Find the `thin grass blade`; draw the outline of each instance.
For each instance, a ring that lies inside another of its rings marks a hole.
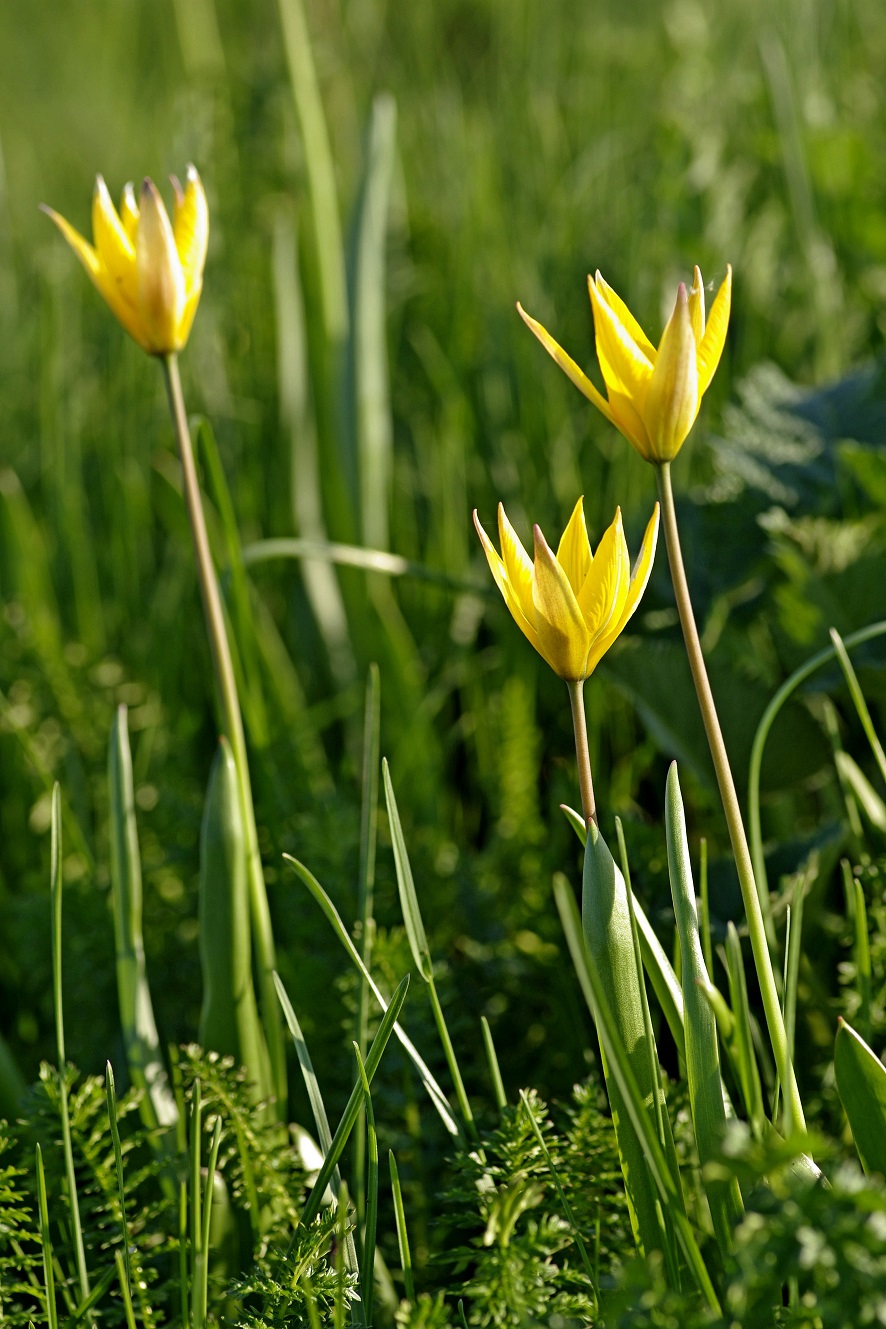
[[[699,987],[710,982],[703,954],[683,805],[676,763],[672,763],[668,771],[666,797],[666,830],[669,873],[682,955],[687,1077],[694,1132],[703,1181],[718,1244],[724,1257],[732,1253],[733,1231],[744,1212],[736,1178],[724,1179],[707,1174],[705,1168],[719,1159],[726,1128],[715,1015]]]
[[[389,1166],[394,1204],[395,1220],[406,1297],[412,1304],[415,1300],[415,1287],[402,1192],[394,1151],[389,1151]]]
[[[383,1012],[389,1008],[377,985],[364,965],[334,905],[322,887],[306,867],[288,854],[283,854],[284,859],[288,861],[320,906],[351,960],[365,979]],[[411,1041],[399,1025],[395,1025],[395,1033],[414,1064],[430,1097],[450,1134],[458,1136],[460,1131],[441,1088]]]
[[[373,1303],[374,1297],[379,1170],[378,1144],[369,1083],[359,1048],[355,1041],[354,1047],[363,1094],[367,1125],[368,1151],[366,1189],[367,1196],[362,1255],[360,1266],[362,1273],[362,1299],[366,1325],[373,1324]]]
[[[126,707],[122,705],[117,709],[111,732],[108,757],[108,774],[110,821],[110,859],[115,938],[118,1003],[128,1069],[133,1084],[144,1091],[138,1107],[148,1128],[175,1126],[179,1113],[169,1084],[156,1024],[146,968],[142,924],[142,875],[135,809],[134,786]]]

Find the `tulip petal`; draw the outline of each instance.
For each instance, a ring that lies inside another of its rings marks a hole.
[[[134,247],[138,225],[139,211],[132,183],[127,181],[122,193],[119,215],[125,232]]]
[[[580,496],[561,538],[556,555],[557,561],[563,569],[576,596],[578,596],[590,570],[592,562],[592,556],[583,509],[583,499]]]
[[[623,392],[609,388],[610,406],[614,424],[646,461],[654,460],[645,424],[630,397]]]
[[[651,519],[647,525],[640,551],[631,574],[628,591],[617,620],[611,624],[609,630],[594,641],[589,655],[587,672],[589,674],[618,637],[635,611],[645,590],[650,575],[656,549],[659,526],[659,506],[656,502]]]
[[[509,582],[525,616],[530,623],[534,622],[533,587],[533,564],[507,516],[503,504],[499,503],[498,510],[498,524],[502,558]]]
[[[654,364],[657,351],[625,303],[609,285],[597,270],[594,281],[597,291],[609,306],[638,347],[650,362]]]
[[[685,285],[680,283],[674,309],[663,334],[647,397],[644,417],[654,458],[658,461],[669,461],[677,454],[697,415],[700,400],[697,364],[697,350],[691,322]]]
[[[612,624],[620,615],[627,595],[630,575],[630,561],[623,529],[621,511],[617,509],[615,518],[601,539],[594,556],[590,573],[580,594],[579,603],[582,614],[593,642],[608,632]]]
[[[541,653],[555,671],[567,681],[576,681],[585,677],[585,664],[590,643],[590,636],[575,595],[566,574],[547,544],[537,524],[534,528],[535,545],[533,599]]]
[[[588,285],[594,313],[596,349],[602,373],[608,390],[622,393],[631,399],[638,413],[643,417],[647,389],[652,376],[652,363],[640,349],[620,320],[596,289],[594,282],[589,279]]]
[[[699,266],[695,265],[694,269],[693,284],[689,293],[689,311],[694,337],[697,345],[701,342],[705,329],[705,295],[702,275]]]
[[[165,206],[153,182],[146,178],[142,185],[139,223],[136,241],[136,260],[138,283],[138,307],[145,347],[154,353],[165,354],[181,349],[180,328],[186,297],[184,275],[177,251],[173,232]]]
[[[520,316],[554,360],[583,394],[611,423],[615,424],[608,403],[592,382],[576,363],[559,345],[541,324],[529,315],[518,301],[517,306]]]
[[[180,201],[176,199],[173,228],[176,247],[184,274],[186,291],[190,295],[194,288],[201,286],[208,242],[209,226],[208,210],[204,190],[196,169],[193,165],[188,165],[187,182]]]
[[[137,296],[135,249],[117,213],[103,178],[98,174],[93,196],[92,215],[93,236],[95,247],[112,280],[119,286],[123,298],[135,311]]]
[[[727,274],[720,288],[713,304],[704,334],[698,346],[697,357],[699,399],[705,393],[716,370],[724,347],[731,309],[732,267],[727,264]]]
[[[492,544],[480,522],[475,509],[473,519],[494,579],[514,620],[537,651],[542,654],[537,631],[534,624],[534,614],[532,622],[526,617],[519,598],[514,592],[504,563]]]
[[[50,217],[76,254],[102,297],[128,333],[141,344],[136,311],[122,298],[118,284],[111,278],[103,261],[94,247],[64,218],[46,205],[41,205],[41,209]]]

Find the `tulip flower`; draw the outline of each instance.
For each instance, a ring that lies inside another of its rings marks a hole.
[[[656,546],[659,516],[658,504],[648,524],[638,558],[632,572],[619,509],[592,555],[580,497],[554,555],[538,525],[534,526],[534,562],[530,559],[500,504],[498,510],[501,557],[496,551],[474,511],[474,521],[495,580],[515,621],[541,656],[567,683],[579,683],[586,679],[626,625],[640,601],[650,573]]]
[[[596,350],[608,396],[603,396],[588,377],[544,328],[518,305],[521,316],[542,344],[583,394],[624,435],[645,460],[655,463],[669,462],[677,455],[697,416],[702,398],[712,379],[723,350],[730,312],[732,275],[730,266],[706,321],[704,289],[701,272],[696,265],[692,289],[687,293],[684,283],[679,286],[674,309],[656,350],[619,296],[606,283],[599,272],[587,281],[594,315]]]
[[[100,175],[96,179],[92,212],[93,244],[89,243],[70,223],[49,207],[43,207],[74,250],[91,279],[123,327],[147,353],[164,357],[182,350],[187,340],[201,293],[209,227],[206,197],[196,168],[189,166],[184,190],[174,178],[175,204],[172,223],[154,182],[144,179],[138,203],[131,183],[124,188],[119,214]]]

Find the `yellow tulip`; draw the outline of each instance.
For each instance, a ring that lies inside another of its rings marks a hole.
[[[534,528],[534,562],[530,560],[500,503],[498,510],[501,557],[496,551],[474,511],[474,522],[495,580],[512,615],[527,638],[557,674],[570,683],[586,679],[626,625],[640,601],[651,570],[658,533],[659,511],[657,503],[632,572],[619,509],[592,555],[580,497],[554,555],[537,524]]]
[[[49,207],[43,207],[74,250],[91,279],[123,327],[147,353],[162,356],[182,350],[187,340],[201,293],[209,229],[208,211],[203,187],[195,167],[189,166],[184,190],[174,177],[175,203],[172,223],[159,193],[151,179],[144,179],[138,203],[131,183],[124,188],[119,214],[114,206],[102,176],[97,176],[92,209],[93,244],[88,243],[66,220]]]
[[[648,462],[668,462],[676,456],[697,416],[701,401],[719,363],[726,337],[731,303],[732,271],[730,265],[706,321],[704,289],[701,272],[696,265],[692,289],[687,293],[685,283],[679,285],[675,307],[656,350],[619,296],[606,283],[599,272],[587,281],[594,315],[596,349],[607,393],[605,399],[587,376],[546,330],[517,304],[522,318],[571,380]]]

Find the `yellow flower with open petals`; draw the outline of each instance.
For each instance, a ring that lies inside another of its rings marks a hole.
[[[607,284],[598,271],[588,284],[594,316],[596,349],[607,392],[606,399],[542,325],[517,306],[522,318],[569,378],[648,462],[661,463],[674,459],[697,417],[701,401],[719,363],[726,337],[731,303],[732,270],[730,266],[706,321],[704,288],[701,272],[696,265],[692,289],[687,293],[685,283],[679,285],[675,307],[656,350],[619,296]]]
[[[632,572],[619,509],[593,555],[580,497],[554,555],[537,524],[534,528],[534,561],[530,560],[500,503],[498,510],[501,557],[496,551],[474,511],[474,521],[495,580],[515,621],[535,648],[558,675],[570,683],[585,680],[622,631],[638,605],[650,574],[658,535],[659,511],[657,503]]]
[[[147,353],[162,356],[182,350],[187,340],[201,293],[209,226],[206,198],[197,170],[189,165],[184,190],[174,177],[175,203],[172,223],[159,193],[151,179],[144,179],[138,203],[131,183],[124,188],[119,214],[114,206],[102,176],[97,176],[92,209],[93,244],[88,243],[66,220],[49,207],[43,207],[74,250],[91,279],[123,327]]]

